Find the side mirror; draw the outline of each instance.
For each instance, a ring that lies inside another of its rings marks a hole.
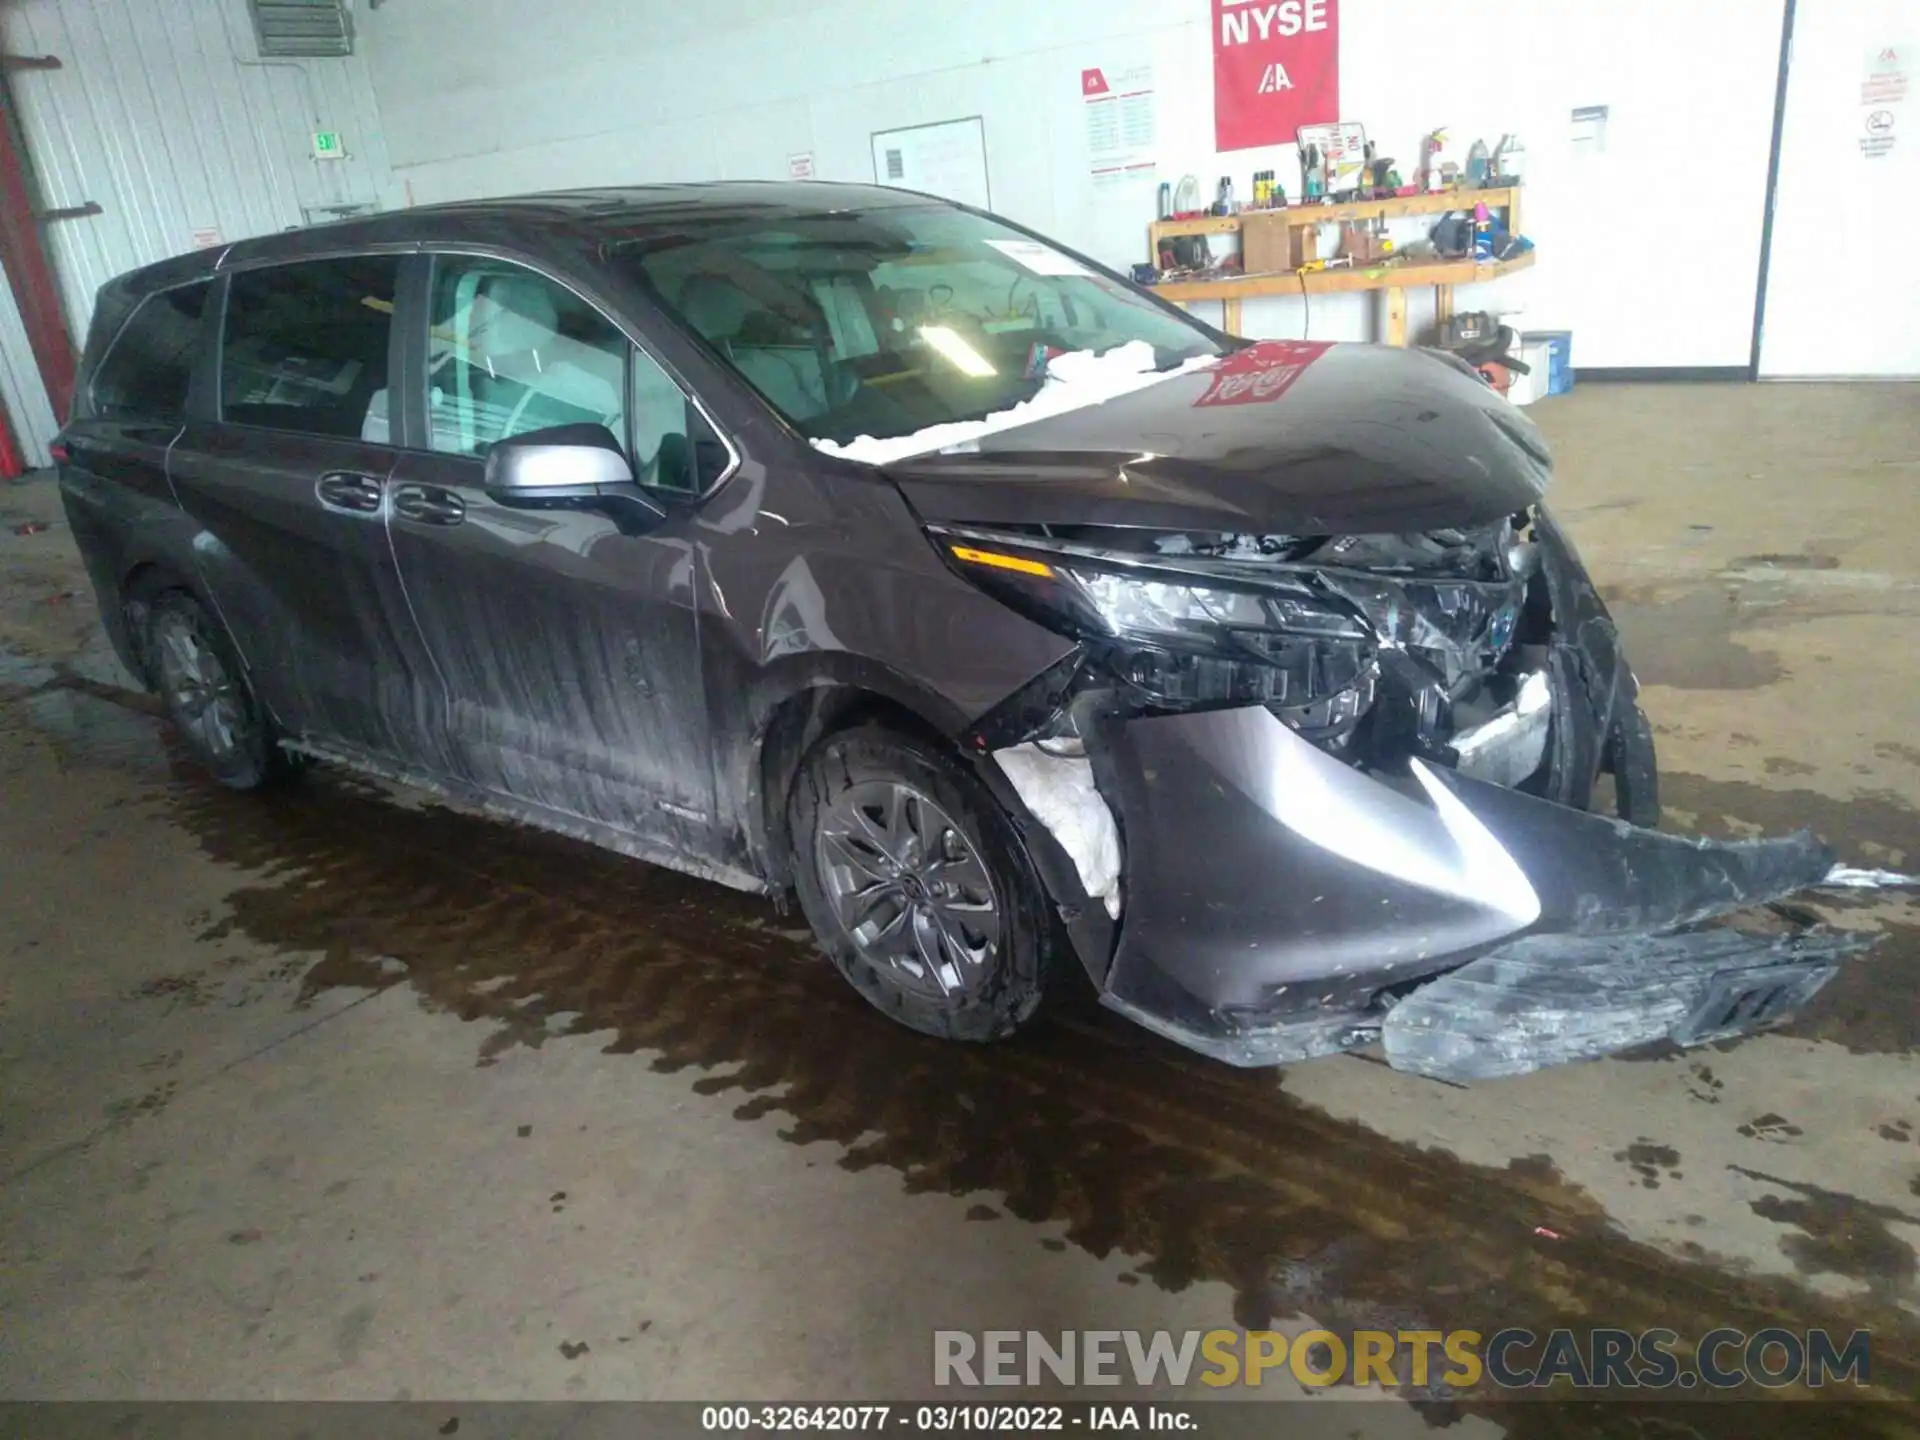
[[[489,495],[502,504],[596,493],[600,487],[633,484],[633,471],[611,431],[602,424],[570,424],[527,432],[495,442],[487,452],[484,485]]]
[[[612,432],[600,423],[578,423],[525,432],[493,443],[486,456],[484,486],[489,497],[505,507],[528,509],[602,509],[622,521],[640,516],[656,520],[667,513],[638,488],[631,464]]]

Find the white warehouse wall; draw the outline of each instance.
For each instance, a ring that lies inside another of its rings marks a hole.
[[[75,344],[83,341],[98,286],[119,273],[191,249],[200,230],[229,241],[304,224],[309,210],[342,204],[396,203],[365,57],[261,61],[244,0],[6,0],[0,7],[0,42],[10,54],[58,57],[60,69],[14,71],[7,80],[44,206],[58,209],[99,203],[101,215],[51,222],[42,229]],[[31,463],[44,464],[53,418],[11,306],[0,317],[0,365],[8,407]],[[342,132],[347,156],[339,161],[314,159],[310,135],[316,128]]]
[[[1153,187],[1102,197],[1089,182],[1079,84],[1082,69],[1152,60],[1159,90],[1159,180],[1197,174],[1209,199],[1218,176],[1231,174],[1243,199],[1254,168],[1276,168],[1290,191],[1298,187],[1293,150],[1214,152],[1209,0],[711,0],[699,6],[651,0],[388,0],[357,16],[396,180],[414,203],[581,185],[785,176],[790,153],[813,151],[820,178],[872,182],[871,132],[976,115],[984,117],[994,209],[1120,266],[1144,259]],[[1459,293],[1459,308],[1517,309],[1522,327],[1572,329],[1578,366],[1744,366],[1748,361],[1783,0],[1342,0],[1341,105],[1411,177],[1422,132],[1445,124],[1460,143],[1518,130],[1529,149],[1524,228],[1540,247],[1535,270]],[[1368,296],[1249,302],[1244,325],[1253,334],[1368,338]],[[1569,111],[1585,104],[1611,107],[1606,154],[1575,159]],[[1415,324],[1427,313],[1426,292],[1413,292]],[[1671,237],[1685,237],[1686,252],[1662,253]]]

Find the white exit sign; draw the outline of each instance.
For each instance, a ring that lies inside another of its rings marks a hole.
[[[339,132],[321,130],[312,132],[312,145],[314,157],[320,160],[334,160],[343,159],[345,155],[343,140]]]

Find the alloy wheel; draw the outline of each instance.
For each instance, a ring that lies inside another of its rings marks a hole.
[[[823,803],[818,817],[816,852],[822,886],[835,914],[864,958],[909,991],[942,1001],[974,992],[990,973],[1004,935],[988,871],[972,841],[937,803],[914,787],[894,780],[858,783]]]
[[[252,721],[241,687],[218,653],[186,618],[169,614],[160,620],[156,647],[161,688],[177,722],[210,757],[221,762],[235,755],[250,737]]]

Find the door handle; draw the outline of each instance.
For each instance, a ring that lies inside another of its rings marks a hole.
[[[331,472],[321,476],[316,485],[316,494],[321,503],[329,508],[356,514],[372,514],[380,512],[384,485],[379,477],[350,472]]]
[[[410,484],[399,487],[394,494],[394,511],[402,517],[418,523],[442,526],[458,525],[464,521],[466,506],[457,493],[440,487]]]

